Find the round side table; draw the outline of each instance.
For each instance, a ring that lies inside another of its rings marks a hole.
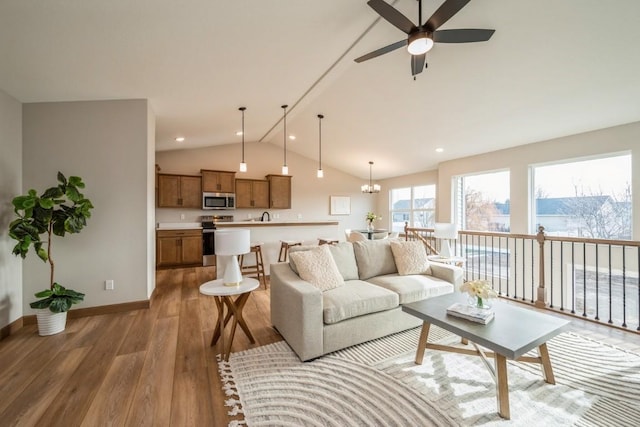
[[[218,321],[211,342],[212,347],[220,340],[222,349],[222,356],[223,360],[228,361],[232,343],[235,333],[236,327],[238,323],[252,343],[256,341],[243,318],[242,311],[252,291],[259,287],[259,281],[251,278],[243,278],[242,282],[237,286],[225,286],[222,279],[208,281],[201,285],[199,289],[201,294],[214,296],[218,313]],[[225,345],[224,329],[231,319],[232,321],[231,329],[228,341]],[[225,315],[225,306],[228,308]],[[234,301],[233,296],[237,296]]]

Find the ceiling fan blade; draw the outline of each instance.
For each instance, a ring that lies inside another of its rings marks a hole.
[[[399,48],[407,45],[408,41],[405,39],[400,41],[399,41],[373,51],[355,59],[354,61],[358,63],[377,57],[390,52]]]
[[[428,20],[425,25],[430,31],[434,31],[449,20],[453,16],[463,8],[471,0],[446,0],[436,11]]]
[[[480,29],[453,29],[451,30],[441,30],[433,32],[433,38],[434,42],[445,43],[457,43],[480,42],[489,40],[496,30]]]
[[[417,28],[410,20],[389,4],[382,0],[370,0],[366,3],[379,14],[383,18],[396,27],[405,33],[408,34]]]
[[[411,55],[411,62],[412,76],[414,76],[422,72],[425,67],[426,55],[427,54],[422,54],[420,55]]]

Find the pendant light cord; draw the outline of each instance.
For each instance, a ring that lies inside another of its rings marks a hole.
[[[240,107],[239,109],[242,113],[242,163],[245,163],[245,113],[246,107]]]
[[[284,123],[284,162],[283,166],[287,166],[286,154],[287,154],[286,150],[287,130],[286,132],[287,121],[286,123],[287,109],[288,105],[283,105],[282,107],[284,111],[284,115],[283,119]]]
[[[318,114],[319,122],[319,169],[322,169],[321,157],[322,153],[322,136],[321,125],[322,119],[325,117],[321,114]]]

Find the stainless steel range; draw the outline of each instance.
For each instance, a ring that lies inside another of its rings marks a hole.
[[[216,266],[215,243],[214,235],[217,223],[222,222],[233,222],[233,215],[207,215],[205,216],[201,216],[201,221],[203,240],[203,266]]]

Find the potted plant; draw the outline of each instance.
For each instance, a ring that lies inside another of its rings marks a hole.
[[[79,233],[86,225],[86,221],[91,215],[92,203],[78,190],[86,187],[79,176],[70,176],[69,180],[59,171],[57,177],[58,185],[47,189],[40,196],[32,189],[25,195],[15,197],[12,202],[17,218],[9,224],[9,236],[17,241],[12,253],[25,258],[31,246],[39,258],[50,264],[50,278],[49,289],[36,293],[37,301],[30,303],[31,308],[38,309],[37,315],[39,335],[51,335],[63,331],[66,324],[66,314],[72,305],[83,300],[84,294],[65,288],[54,281],[55,264],[51,255],[53,235],[63,236],[67,233]]]

